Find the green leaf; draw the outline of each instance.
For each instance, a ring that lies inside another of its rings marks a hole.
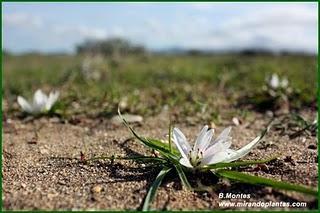
[[[150,143],[151,142],[156,145],[163,148],[177,157],[179,156],[180,158],[180,153],[176,148],[172,147],[171,148],[171,152],[170,149],[170,145],[166,143],[164,143],[159,140],[150,138],[146,138],[146,141],[147,139]]]
[[[202,169],[204,170],[208,170],[221,168],[230,167],[235,167],[246,166],[259,164],[263,164],[271,161],[277,158],[275,157],[272,158],[264,160],[250,161],[241,161],[237,162],[221,163],[211,164],[203,167]]]
[[[185,187],[190,190],[192,189],[192,187],[187,179],[187,178],[180,164],[176,164],[174,165],[176,169],[180,179],[184,187]]]
[[[152,184],[145,198],[143,206],[142,211],[149,211],[150,207],[150,203],[154,200],[156,193],[156,192],[162,181],[164,177],[164,176],[172,169],[168,167],[164,167],[160,172],[153,183]]]
[[[164,156],[175,162],[177,162],[179,158],[179,156],[171,153],[169,149],[168,144],[166,144],[160,141],[161,140],[150,139],[143,137],[139,136],[128,123],[122,116],[119,108],[118,111],[120,117],[121,117],[124,123],[136,138],[145,145],[150,148],[155,150],[159,152]]]
[[[225,170],[218,170],[214,172],[216,174],[223,177],[241,182],[257,185],[271,186],[272,187],[277,189],[290,190],[308,194],[316,196],[318,195],[318,192],[315,190],[305,186],[292,184],[287,182],[279,181],[262,177],[260,177],[243,173],[235,171]]]

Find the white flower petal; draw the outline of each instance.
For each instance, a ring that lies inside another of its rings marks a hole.
[[[56,92],[52,92],[50,93],[46,103],[46,110],[50,110],[51,108],[57,100],[59,96],[59,92],[57,90]]]
[[[191,148],[188,142],[187,141],[186,137],[184,135],[178,128],[174,128],[173,131],[173,141],[177,147],[181,154],[183,158],[189,159],[188,158],[188,153],[190,152]]]
[[[207,158],[211,158],[215,155],[221,152],[223,152],[228,149],[231,145],[231,138],[230,138],[227,140],[223,141],[221,140],[218,142],[209,147],[203,154],[203,158],[205,159]]]
[[[231,130],[232,128],[233,127],[228,127],[224,129],[216,139],[215,141],[223,140],[227,140],[225,139],[228,138]]]
[[[234,161],[248,154],[260,140],[261,136],[256,137],[253,141],[252,141],[240,149],[235,151],[230,156],[225,162],[229,162]]]
[[[206,133],[205,137],[203,139],[203,143],[202,141],[200,148],[199,146],[199,150],[203,152],[203,154],[208,147],[209,146],[214,134],[214,130],[213,129],[209,129]]]
[[[179,160],[180,164],[181,164],[186,167],[191,168],[193,168],[193,166],[191,165],[189,160],[183,157],[184,158],[182,158]]]
[[[224,151],[230,147],[232,142],[232,138],[229,136],[230,130],[231,132],[231,127],[227,127],[229,128],[225,128],[213,143],[209,148],[207,148],[203,154],[203,158],[210,158],[214,155],[220,152]]]
[[[202,165],[207,165],[221,162],[225,160],[225,159],[229,157],[228,156],[227,152],[223,151],[221,152],[220,152],[214,155],[209,158],[204,158],[201,162]]]
[[[197,151],[199,149],[200,152],[204,152],[204,150],[208,147],[213,136],[213,130],[209,129],[207,125],[205,125],[200,132],[197,138],[194,146],[194,150]]]
[[[202,129],[198,135],[194,145],[194,149],[197,150],[197,149],[202,141],[202,140],[206,134],[207,130],[208,130],[208,126],[206,124]]]
[[[23,111],[30,113],[32,113],[32,107],[28,102],[27,100],[20,96],[18,96],[17,99],[18,104],[19,104]]]
[[[47,102],[48,97],[47,97],[40,89],[35,92],[34,97],[33,103],[35,110],[40,111],[44,110]]]
[[[202,160],[201,165],[207,165],[216,163],[225,162],[229,162],[227,161],[234,153],[235,155],[235,151],[230,149],[227,149],[223,151],[218,153],[210,158],[206,158]]]

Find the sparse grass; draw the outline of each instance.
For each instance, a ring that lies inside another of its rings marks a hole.
[[[18,94],[29,97],[37,88],[49,89],[58,88],[62,94],[59,105],[61,113],[66,116],[74,114],[81,113],[91,116],[107,116],[116,114],[119,101],[123,103],[122,111],[147,115],[153,115],[161,112],[164,106],[168,106],[172,111],[188,116],[198,117],[202,119],[219,122],[219,111],[229,108],[230,114],[237,110],[238,97],[256,93],[265,83],[265,77],[273,73],[288,77],[290,85],[301,94],[294,98],[292,102],[297,108],[309,107],[316,101],[316,57],[306,56],[241,56],[237,55],[203,56],[133,56],[117,59],[105,58],[96,66],[101,75],[99,80],[86,79],[81,73],[81,68],[84,58],[83,56],[49,56],[37,55],[9,56],[5,55],[3,59],[3,86],[4,96],[8,103],[9,111],[15,112],[17,108],[11,108]],[[74,102],[78,104],[80,108],[70,107]],[[248,100],[248,104],[258,102],[259,100]]]

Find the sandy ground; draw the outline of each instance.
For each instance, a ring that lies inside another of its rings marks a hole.
[[[84,119],[78,124],[63,123],[56,118],[42,118],[28,122],[17,118],[13,118],[3,122],[3,209],[47,209],[80,210],[84,209],[109,210],[139,210],[142,204],[148,188],[156,176],[159,169],[139,166],[135,163],[128,161],[116,161],[112,163],[107,160],[101,160],[85,164],[80,161],[80,152],[84,153],[86,158],[105,155],[133,155],[137,152],[146,154],[151,153],[135,139],[123,125],[117,126],[112,124],[106,119]],[[264,139],[245,159],[264,159],[278,154],[277,160],[262,167],[254,166],[241,170],[257,175],[309,186],[316,188],[318,184],[317,145],[315,136],[303,136],[291,139],[286,135],[282,135],[277,131],[271,131]],[[193,192],[183,189],[178,178],[173,173],[165,179],[152,206],[153,209],[162,210],[239,209],[235,208],[219,207],[219,193],[239,193],[250,194],[250,199],[236,199],[236,201],[260,201],[307,202],[307,209],[313,209],[317,207],[317,202],[314,197],[310,197],[303,194],[276,190],[266,187],[255,186],[227,181],[219,181],[206,192]],[[259,133],[267,123],[262,115],[257,114],[256,119],[249,123],[232,127],[233,147],[238,148],[247,143]],[[168,124],[163,114],[152,118],[146,118],[143,124],[134,128],[142,135],[165,139]],[[189,139],[193,139],[202,125],[189,125],[177,124],[186,134]],[[214,176],[203,176],[204,182],[216,181]],[[223,127],[230,125],[231,121],[227,121],[215,132],[220,132]],[[315,112],[310,114],[315,117]],[[279,208],[288,210],[289,208]]]

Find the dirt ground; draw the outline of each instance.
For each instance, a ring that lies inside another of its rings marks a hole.
[[[92,120],[84,118],[79,124],[62,123],[58,118],[42,118],[30,121],[13,118],[3,121],[3,208],[13,210],[49,209],[78,210],[88,209],[101,210],[139,210],[149,187],[159,171],[158,169],[138,166],[136,163],[128,161],[116,161],[112,163],[107,160],[101,160],[85,164],[80,161],[80,152],[83,152],[86,158],[96,157],[104,155],[133,155],[137,153],[151,153],[137,141],[123,125],[118,126],[110,123],[109,119]],[[282,135],[272,129],[264,139],[245,159],[265,159],[278,154],[277,160],[261,167],[253,166],[242,170],[251,174],[302,184],[317,188],[318,182],[318,161],[316,137],[306,135],[291,139],[286,135]],[[236,209],[229,207],[218,207],[222,199],[218,198],[219,193],[239,193],[250,194],[251,199],[236,199],[236,201],[260,201],[307,202],[306,210],[318,208],[316,198],[307,196],[299,193],[280,191],[267,187],[255,186],[227,181],[220,181],[207,192],[192,192],[183,189],[179,180],[176,176],[170,175],[164,181],[151,208],[159,210],[181,210]],[[257,136],[267,123],[265,117],[261,114],[257,114],[254,120],[237,126],[233,125],[232,135],[234,148],[239,148]],[[168,122],[164,119],[167,117],[161,114],[155,117],[146,118],[142,125],[135,125],[135,129],[142,135],[165,139]],[[189,140],[193,141],[202,124],[188,125],[176,124],[186,135]],[[222,128],[232,124],[232,121],[226,121],[218,127],[216,132],[220,132]],[[307,112],[308,117],[315,117],[315,112]],[[291,208],[279,208],[288,210]],[[248,208],[254,210],[258,208]]]

